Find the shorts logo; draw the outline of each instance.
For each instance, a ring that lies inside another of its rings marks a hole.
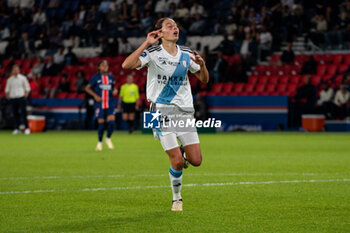
[[[100,110],[99,108],[96,108],[95,112],[95,116],[98,117]]]
[[[147,55],[146,51],[145,53],[144,51],[141,55],[141,57],[146,57]]]
[[[149,112],[144,112],[143,117],[143,128],[147,129],[148,128],[155,129],[159,129],[161,126],[161,114],[158,109],[156,112],[152,111],[154,112],[147,111]]]

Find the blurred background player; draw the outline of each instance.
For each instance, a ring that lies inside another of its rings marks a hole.
[[[133,83],[133,76],[128,74],[127,78],[126,83],[121,86],[120,92],[120,96],[118,105],[118,109],[121,109],[121,104],[123,108],[123,112],[122,117],[124,121],[128,124],[129,129],[129,133],[132,133],[134,125],[135,115],[135,111],[138,110],[139,89],[137,85]]]
[[[6,97],[10,100],[12,107],[14,118],[14,124],[15,130],[14,128],[13,134],[20,134],[20,123],[24,124],[25,128],[25,133],[26,135],[30,134],[30,129],[28,128],[27,113],[26,114],[27,98],[29,94],[30,90],[29,83],[27,79],[24,75],[20,74],[20,70],[18,65],[14,64],[11,69],[10,76],[6,83],[5,91]]]
[[[85,89],[87,93],[94,97],[95,101],[95,116],[98,122],[98,143],[96,148],[97,152],[102,150],[102,141],[105,128],[105,117],[107,120],[107,137],[105,141],[109,149],[113,149],[114,147],[111,138],[115,125],[114,105],[113,100],[113,95],[117,95],[117,91],[114,87],[115,82],[114,77],[110,74],[108,74],[109,66],[108,62],[106,60],[102,60],[97,64],[98,73],[92,76],[88,84]]]
[[[125,69],[130,69],[148,67],[147,78],[147,100],[151,102],[151,111],[160,111],[163,117],[167,117],[166,110],[170,111],[174,115],[185,117],[192,119],[194,114],[193,99],[189,80],[187,74],[188,70],[196,76],[202,83],[208,83],[209,79],[209,74],[204,61],[197,52],[185,47],[176,45],[179,37],[179,30],[175,21],[169,18],[160,18],[155,25],[155,31],[148,33],[146,41],[123,62],[122,67]],[[195,128],[190,132],[183,129],[177,129],[175,128],[170,130],[156,129],[156,139],[158,137],[164,150],[168,155],[171,163],[169,174],[173,195],[171,211],[183,211],[183,203],[181,195],[182,177],[182,171],[185,163],[182,152],[178,144],[177,139],[181,142],[188,162],[195,166],[200,166],[202,161],[202,157],[198,135]],[[148,47],[159,40],[160,45]]]

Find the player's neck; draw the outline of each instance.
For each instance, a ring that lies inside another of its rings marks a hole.
[[[163,41],[162,45],[163,47],[170,55],[175,56],[176,56],[177,52],[177,48],[176,43],[169,41]]]

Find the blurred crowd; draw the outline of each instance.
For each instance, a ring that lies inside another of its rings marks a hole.
[[[155,21],[162,17],[171,17],[177,21],[181,30],[179,44],[185,44],[187,35],[227,35],[219,48],[226,55],[241,54],[249,64],[254,64],[257,59],[265,60],[271,51],[279,50],[283,41],[293,41],[296,36],[305,34],[317,44],[325,43],[329,46],[343,47],[349,39],[349,21],[350,1],[335,0],[331,1],[301,0],[251,0],[247,1],[239,0],[220,0],[216,1],[204,0],[117,0],[113,1],[104,0],[0,0],[0,40],[9,42],[2,54],[2,59],[11,57],[20,58],[35,56],[40,49],[47,49],[46,57],[52,55],[61,47],[102,47],[104,56],[113,56],[130,53],[132,49],[128,43],[127,38],[143,36],[152,29]]]
[[[102,51],[100,55],[104,57],[123,56],[127,55],[134,50],[127,38],[144,36],[153,29],[154,24],[160,17],[170,17],[175,19],[179,26],[180,32],[179,44],[186,44],[186,37],[194,35],[204,36],[209,35],[222,35],[223,39],[217,47],[209,51],[209,46],[203,46],[199,43],[190,47],[200,51],[207,64],[210,74],[212,83],[223,82],[243,82],[247,81],[246,72],[259,61],[265,61],[272,52],[281,50],[282,43],[287,41],[287,49],[282,53],[281,64],[292,64],[295,56],[291,46],[296,37],[302,36],[320,46],[334,48],[345,48],[349,39],[349,27],[350,0],[335,0],[331,1],[323,0],[247,0],[220,0],[216,1],[204,0],[113,0],[0,0],[0,44],[6,44],[5,48],[0,50],[0,62],[10,59],[36,59],[38,62],[26,72],[29,77],[54,76],[59,75],[66,65],[81,65],[78,56],[73,52],[74,48],[87,47],[100,47]],[[310,73],[310,67],[306,67],[301,73]],[[228,60],[233,56],[239,56],[237,61]],[[0,68],[6,71],[5,67]]]

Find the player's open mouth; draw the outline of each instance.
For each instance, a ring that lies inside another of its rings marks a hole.
[[[176,36],[178,36],[178,32],[176,32],[172,33]]]

